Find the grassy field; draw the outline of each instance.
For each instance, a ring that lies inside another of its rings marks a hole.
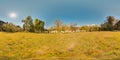
[[[93,60],[98,60],[102,59],[105,60],[107,59],[120,60],[120,32],[88,32],[72,33],[68,33],[64,34],[60,33],[56,34],[46,34],[40,33],[42,34],[36,33],[26,33],[22,32],[16,33],[5,33],[1,32],[0,35],[0,60],[44,60],[42,59],[47,60],[79,60],[81,59],[86,60],[84,59]]]

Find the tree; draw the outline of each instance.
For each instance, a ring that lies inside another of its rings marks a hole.
[[[72,23],[70,26],[71,31],[76,31],[76,28],[77,24]]]
[[[108,24],[111,24],[109,25],[113,26],[113,22],[116,20],[114,16],[108,16],[107,18]]]
[[[22,20],[22,22],[24,22],[23,26],[23,30],[29,32],[34,32],[34,26],[32,21],[33,21],[31,17],[32,16],[27,16],[25,20]]]
[[[40,20],[36,19],[34,21],[34,29],[36,33],[39,29],[39,21]]]
[[[54,26],[53,26],[48,29],[50,31],[56,30]]]
[[[40,24],[39,22],[40,27],[40,31],[43,32],[44,30],[44,23],[45,25],[44,21],[40,20],[39,19]]]
[[[34,22],[34,28],[35,32],[43,32],[44,30],[44,23],[45,25],[44,21],[37,19],[35,19]]]
[[[55,21],[55,28],[59,33],[61,30],[62,22],[58,19],[56,20]]]
[[[101,25],[101,30],[106,31],[113,31],[114,29],[114,21],[116,20],[114,16],[108,16],[107,18],[107,22],[106,22],[102,24]]]
[[[89,31],[89,27],[87,26],[82,26],[81,25],[80,30],[85,30],[86,32]]]
[[[18,32],[22,31],[21,27],[19,26],[17,26],[12,23],[8,23],[3,25],[3,30],[6,32]]]
[[[113,23],[116,19],[115,20],[114,16],[109,16],[107,17],[108,25],[107,26],[110,31],[114,30]]]
[[[64,31],[69,30],[69,28],[66,24],[62,23],[61,30]]]
[[[89,26],[89,30],[90,32],[95,31],[99,31],[100,29],[100,27],[96,25],[92,25],[94,26]]]

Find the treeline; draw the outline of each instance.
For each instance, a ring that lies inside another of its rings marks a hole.
[[[83,26],[82,25],[81,30],[92,31],[113,31],[118,30],[116,31],[120,30],[120,20],[117,19],[113,16],[107,16],[107,17],[104,23],[103,23],[99,25],[87,26]]]
[[[62,31],[62,32],[66,31],[77,32],[83,31],[86,32],[99,31],[111,31],[120,30],[120,21],[119,23],[120,20],[114,18],[116,17],[113,16],[109,16],[107,17],[105,22],[99,25],[91,24],[93,25],[86,25],[78,27],[77,24],[73,23],[69,25],[65,24],[59,20],[57,20],[55,21],[55,25],[54,26],[49,29],[51,30],[55,30],[59,32]]]
[[[23,31],[28,32],[43,32],[44,30],[44,23],[45,25],[44,21],[37,19],[34,20],[34,24],[32,19],[31,16],[29,16],[25,19],[21,21],[24,23],[23,26]]]
[[[89,25],[83,26],[81,26],[81,30],[85,30],[90,32],[93,31],[111,31],[120,30],[119,28],[120,26],[120,21],[119,23],[120,20],[117,19],[113,16],[107,16],[107,17],[104,23],[103,23],[99,25],[95,25],[87,26]]]
[[[72,23],[69,25],[68,25],[64,23],[58,19],[56,20],[55,21],[54,26],[50,27],[49,30],[50,31],[55,31],[55,30],[59,32],[64,31],[72,31],[73,32],[77,30],[77,26],[76,28],[77,24],[73,23]]]
[[[23,24],[23,26],[22,27],[14,25],[15,24],[11,23],[0,22],[0,31],[9,32],[32,32],[41,33],[47,31],[47,32],[51,31],[64,32],[77,32],[84,31],[88,32],[97,31],[110,31],[119,30],[119,27],[120,23],[118,21],[120,20],[114,18],[116,17],[112,16],[108,16],[106,20],[106,22],[105,22],[100,25],[94,25],[96,24],[91,25],[79,26],[81,27],[77,26],[77,24],[76,23],[72,23],[68,25],[69,24],[66,24],[59,19],[55,20],[54,26],[50,27],[49,29],[45,29],[44,27],[45,23],[44,21],[39,19],[35,19],[33,20],[31,16],[27,16],[26,18],[22,20]]]
[[[3,24],[0,28],[0,31],[5,32],[21,32],[22,30],[23,29],[19,26],[17,26],[12,23],[7,23]]]
[[[7,21],[7,23],[3,22],[0,23],[0,31],[7,32],[43,32],[44,30],[44,23],[45,25],[44,21],[38,19],[34,19],[34,22],[33,19],[30,17],[32,16],[27,16],[23,21],[22,19],[23,24],[24,22],[23,27],[17,26],[12,23],[8,23]]]
[[[77,26],[77,24],[76,23],[66,24],[62,22],[58,19],[56,20],[55,21],[55,25],[53,27],[49,28],[49,31],[53,31],[62,32],[83,32],[81,31],[89,32],[96,31],[100,31],[100,26],[96,25],[90,25],[80,26],[82,27]]]

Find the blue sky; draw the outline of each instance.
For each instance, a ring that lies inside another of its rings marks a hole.
[[[7,22],[11,22],[17,25],[23,26],[22,25],[22,24],[21,20],[24,19],[28,16],[32,16],[33,19],[38,18],[45,21],[46,23],[46,27],[49,27],[54,25],[54,23],[55,19],[59,19],[65,23],[68,24],[73,23],[77,23],[78,26],[92,24],[99,24],[103,23],[106,19],[107,16],[114,16],[119,19],[120,17],[120,0],[0,0],[0,20],[3,20]],[[17,17],[15,18],[10,18],[9,15],[12,11],[13,12],[17,14]]]

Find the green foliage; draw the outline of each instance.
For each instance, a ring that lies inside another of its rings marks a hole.
[[[18,32],[22,31],[21,27],[19,26],[15,26],[15,25],[11,23],[8,23],[3,25],[3,30],[6,32]]]
[[[89,31],[88,26],[83,26],[79,29],[82,30]]]
[[[114,16],[108,16],[107,19],[109,25],[113,26],[113,22],[116,20]]]
[[[22,22],[24,22],[23,26],[23,30],[27,32],[34,32],[34,26],[32,21],[33,21],[31,17],[32,16],[27,16],[25,20],[22,20]]]
[[[4,31],[3,30],[2,28],[4,27],[0,27],[0,31]]]
[[[37,19],[35,19],[34,22],[34,28],[35,32],[43,32],[44,30],[44,21]]]
[[[104,31],[113,31],[114,29],[114,24],[113,24],[116,19],[115,20],[114,16],[108,16],[107,18],[107,22],[106,22],[103,24],[101,24],[101,30]]]
[[[110,24],[106,22],[107,23],[101,24],[101,30],[104,31],[113,31],[114,29]]]
[[[44,30],[44,23],[45,25],[44,21],[37,19],[34,20],[34,25],[32,21],[33,21],[31,17],[32,16],[29,16],[24,20],[21,21],[24,22],[23,26],[23,30],[27,32],[43,32]]]
[[[72,31],[76,31],[76,28],[77,24],[72,24],[74,23],[70,24],[70,30]]]
[[[88,32],[97,31],[101,30],[100,29],[100,27],[96,25],[92,25],[90,26],[83,26],[79,29],[82,30],[84,30]]]
[[[91,26],[89,31],[99,31],[100,29],[100,27],[96,25],[95,26]]]

